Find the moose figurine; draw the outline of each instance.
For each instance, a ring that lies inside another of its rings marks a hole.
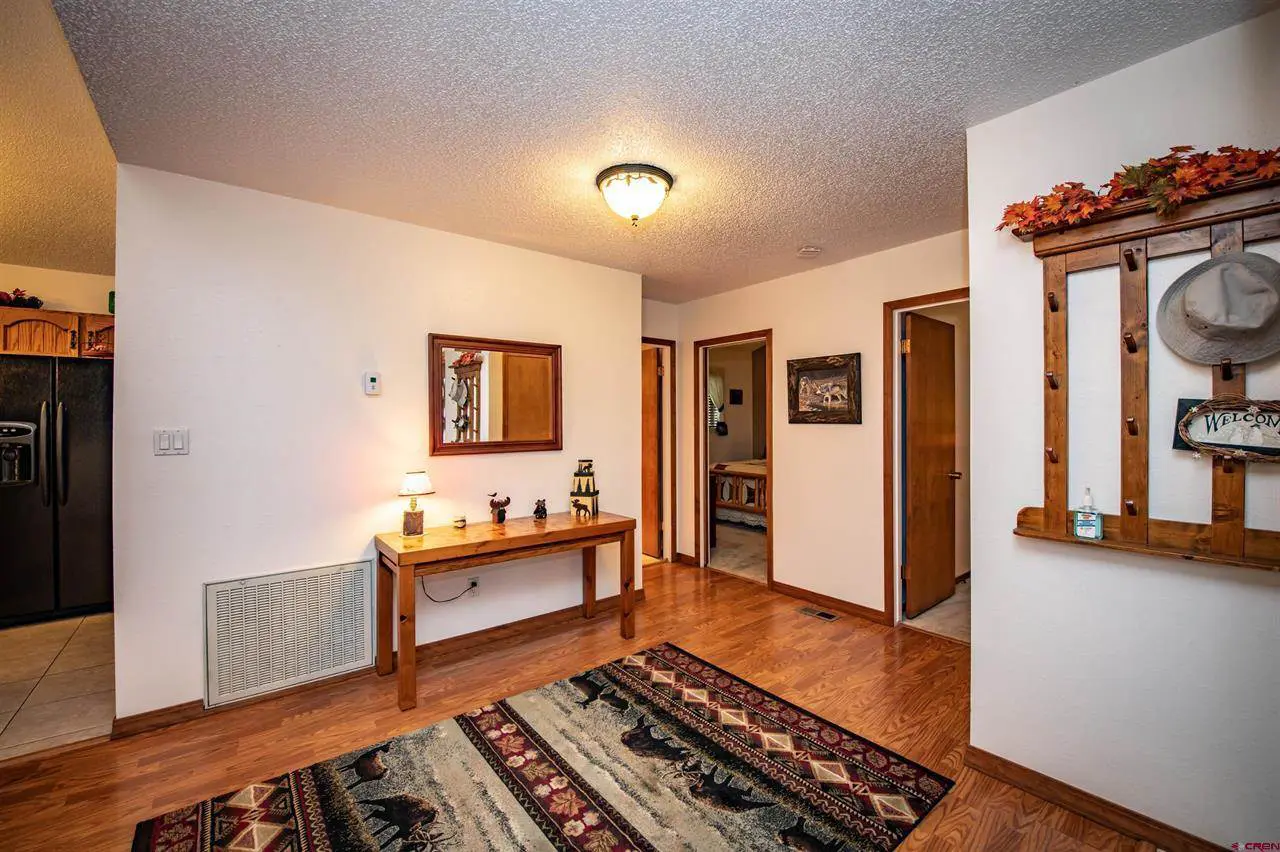
[[[589,519],[593,516],[590,507],[578,499],[574,498],[571,503],[576,519]]]

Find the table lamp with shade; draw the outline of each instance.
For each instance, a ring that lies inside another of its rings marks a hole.
[[[402,536],[407,537],[419,537],[424,534],[423,511],[419,510],[417,504],[417,497],[435,493],[426,470],[406,472],[398,496],[410,498],[409,507],[403,514]]]

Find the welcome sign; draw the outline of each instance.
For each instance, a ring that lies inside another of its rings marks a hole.
[[[1280,411],[1260,409],[1257,404],[1246,400],[1241,402],[1238,407],[1213,406],[1195,413],[1187,422],[1187,433],[1192,440],[1213,450],[1242,450],[1280,458]],[[1179,399],[1176,423],[1182,423],[1193,407],[1204,406],[1205,399]],[[1186,442],[1175,427],[1173,449],[1192,451],[1197,449]]]

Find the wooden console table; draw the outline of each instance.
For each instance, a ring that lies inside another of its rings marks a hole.
[[[618,542],[621,556],[620,629],[623,639],[634,637],[635,519],[603,513],[588,519],[577,519],[570,513],[556,513],[541,521],[528,517],[511,519],[502,525],[487,523],[472,524],[460,530],[452,527],[429,528],[422,537],[406,538],[395,532],[376,535],[379,564],[377,584],[377,630],[376,671],[383,676],[398,670],[398,703],[403,711],[416,706],[416,578],[491,564],[582,549],[583,587],[583,617],[592,618],[595,610],[596,546]],[[398,660],[392,656],[392,638],[395,615],[393,599],[398,599]]]

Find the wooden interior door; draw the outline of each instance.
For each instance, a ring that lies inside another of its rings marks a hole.
[[[955,492],[956,471],[955,328],[949,324],[914,313],[904,315],[904,390],[903,493],[905,522],[903,564],[906,616],[913,617],[955,594],[956,541],[955,536],[956,497]]]
[[[553,434],[552,416],[553,401],[552,363],[550,358],[540,355],[528,355],[506,352],[503,356],[503,440],[522,441],[548,440]]]
[[[662,558],[662,429],[662,391],[659,352],[657,348],[642,349],[642,505],[641,532],[643,553],[654,558]]]

